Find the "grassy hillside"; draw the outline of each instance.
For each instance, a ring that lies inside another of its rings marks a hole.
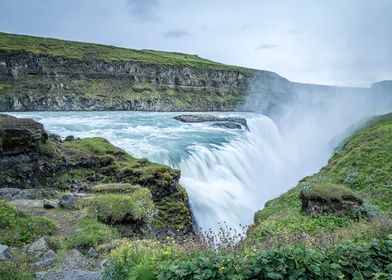
[[[263,92],[262,98],[271,104],[269,96],[276,90],[270,89],[279,82],[288,83],[285,79],[273,73],[217,63],[194,55],[179,53],[148,50],[136,50],[104,45],[4,33],[0,33],[0,111],[41,111],[50,110],[54,111],[69,110],[133,110],[156,111],[233,111],[244,102],[248,88],[248,82],[256,74],[260,75]]]
[[[29,52],[38,55],[42,55],[54,57],[61,57],[67,59],[71,59],[82,60],[92,58],[108,62],[125,61],[136,62],[155,65],[182,66],[188,66],[194,68],[198,68],[216,70],[224,70],[245,71],[245,69],[239,67],[226,65],[201,58],[196,55],[185,54],[181,53],[146,50],[137,50],[97,44],[69,41],[54,39],[4,33],[0,33],[0,50],[8,52]]]
[[[279,197],[266,203],[265,208],[255,214],[255,224],[249,231],[249,242],[256,243],[271,242],[277,245],[298,241],[318,242],[322,239],[331,239],[327,242],[350,240],[364,241],[392,230],[392,225],[390,219],[392,212],[392,113],[369,120],[364,128],[356,133],[346,141],[339,151],[335,153],[326,166],[317,173],[301,180],[297,186]],[[355,197],[365,202],[356,210],[359,212],[344,215],[322,214],[310,216],[304,212],[300,197],[300,193],[317,195],[318,200],[330,205],[334,202],[338,202],[339,197]]]

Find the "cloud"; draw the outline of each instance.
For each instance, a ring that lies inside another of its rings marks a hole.
[[[280,46],[275,44],[263,44],[258,46],[257,47],[256,45],[255,50],[260,50],[273,49],[280,48]]]
[[[204,31],[209,29],[210,28],[207,24],[203,24],[202,26],[201,24],[201,29],[204,30]]]
[[[143,22],[158,20],[158,16],[156,14],[156,10],[159,5],[159,0],[127,0],[128,8],[130,14],[133,19],[138,21]]]
[[[171,30],[167,32],[162,35],[166,38],[178,39],[176,38],[182,38],[190,35],[190,33],[188,31],[184,30]]]
[[[287,29],[289,30],[285,30],[284,33],[297,34],[301,34],[301,31],[294,29]]]

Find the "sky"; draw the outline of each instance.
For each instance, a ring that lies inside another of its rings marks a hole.
[[[0,31],[89,42],[93,42],[138,49],[151,49],[189,53],[223,63],[272,71],[292,81],[347,86],[367,86],[379,80],[392,79],[392,0],[212,0],[0,0]]]

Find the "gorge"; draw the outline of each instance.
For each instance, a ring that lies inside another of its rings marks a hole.
[[[101,250],[93,267],[108,271],[98,265],[101,257],[110,258],[112,267],[123,267],[123,254],[140,246],[126,242],[149,241],[150,235],[169,239],[206,232],[217,234],[225,227],[240,234],[244,244],[256,252],[282,246],[285,242],[272,243],[282,228],[292,229],[282,222],[301,227],[285,233],[290,239],[292,234],[300,234],[299,245],[326,232],[338,232],[347,225],[368,227],[373,217],[362,208],[352,215],[320,215],[298,210],[300,198],[310,198],[303,191],[325,185],[356,198],[359,203],[378,207],[389,233],[390,205],[381,198],[376,199],[365,189],[358,190],[349,183],[359,178],[363,161],[357,159],[337,182],[331,174],[323,172],[342,152],[351,158],[354,148],[347,150],[346,144],[362,133],[367,133],[365,142],[381,141],[368,149],[370,156],[382,154],[382,167],[374,160],[375,171],[364,180],[377,183],[383,191],[391,185],[388,170],[391,160],[381,152],[390,149],[389,127],[392,108],[392,81],[382,81],[365,88],[327,86],[295,83],[271,72],[221,64],[193,55],[146,50],[133,50],[94,44],[0,33],[0,111],[17,119],[2,114],[0,126],[0,186],[6,194],[4,200],[10,200],[7,191],[16,192],[15,197],[27,189],[57,190],[57,194],[45,199],[59,201],[69,194],[83,197],[71,209],[31,210],[20,209],[53,219],[60,229],[60,234],[47,231],[46,235],[55,236],[53,251],[59,252],[58,260],[71,249],[80,250],[86,256],[91,249]],[[39,137],[28,127],[13,127],[13,123],[25,122],[19,118],[33,119],[44,126],[33,122],[34,131],[39,127]],[[78,221],[71,228],[72,239],[63,236],[63,218]],[[17,253],[21,246],[36,241],[31,239],[5,240]],[[113,213],[113,209],[129,200],[133,213]],[[141,214],[131,206],[139,205],[140,200],[150,212]],[[154,255],[163,248],[155,249],[141,243],[147,255]],[[94,238],[76,239],[79,232],[88,232]],[[385,115],[386,125],[378,127],[380,115]],[[383,177],[378,181],[373,178],[378,171]],[[33,146],[24,147],[25,141],[34,141]],[[233,125],[217,125],[213,122],[229,122]],[[297,216],[292,217],[285,212],[285,207]],[[10,212],[15,211],[4,204],[3,208]],[[183,273],[174,269],[164,273]],[[325,202],[323,196],[312,199]],[[95,226],[92,230],[82,222]],[[49,268],[39,266],[32,271]],[[241,253],[249,255],[246,247]],[[33,200],[42,200],[38,194]],[[25,130],[30,138],[25,140]],[[9,150],[15,144],[18,149]]]

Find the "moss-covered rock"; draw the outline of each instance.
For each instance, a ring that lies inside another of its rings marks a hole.
[[[48,138],[48,135],[44,129],[43,125],[30,119],[20,119],[4,114],[0,114],[0,155],[10,155],[23,153],[28,152],[37,148],[40,144],[45,142]]]
[[[97,195],[92,198],[92,206],[101,222],[114,225],[117,224],[133,224],[147,226],[151,225],[155,217],[156,212],[154,204],[151,197],[151,192],[145,188],[139,188],[139,189],[130,194],[107,194]]]
[[[350,189],[342,185],[327,183],[319,183],[321,184],[300,190],[300,197],[302,204],[302,210],[310,216],[313,217],[319,214],[332,214],[340,216],[356,214],[363,203],[363,200]]]
[[[112,145],[105,138],[86,138],[60,142],[47,137],[47,133],[39,123],[30,120],[27,122],[38,128],[34,135],[42,135],[26,150],[21,150],[17,153],[9,154],[9,152],[0,154],[0,183],[1,187],[26,188],[49,188],[61,190],[73,190],[74,186],[85,191],[112,193],[121,192],[130,194],[139,189],[138,185],[149,190],[158,213],[157,219],[161,223],[154,223],[158,230],[172,230],[177,231],[181,229],[183,234],[192,230],[192,220],[190,210],[188,206],[188,198],[179,184],[180,172],[167,166],[151,162],[146,159],[138,159],[131,156],[121,149]],[[27,120],[12,117],[14,126],[23,125]],[[30,133],[29,126],[21,129],[26,134]],[[13,139],[17,142],[19,138],[11,138],[7,136],[5,139]],[[0,131],[3,124],[0,123]],[[31,141],[36,137],[31,137]]]

